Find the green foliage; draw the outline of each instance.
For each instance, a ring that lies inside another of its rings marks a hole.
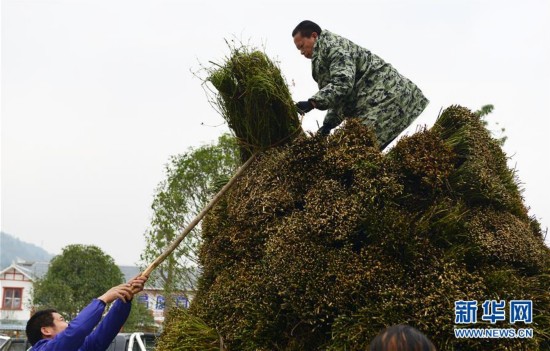
[[[148,264],[165,250],[209,201],[212,195],[213,188],[220,179],[226,178],[234,173],[239,163],[237,146],[234,138],[228,135],[222,135],[215,144],[207,145],[194,149],[190,149],[187,153],[172,157],[166,168],[166,178],[158,185],[152,206],[154,212],[150,229],[145,233],[146,247],[140,258]],[[171,255],[155,270],[150,278],[151,283],[159,285],[163,287],[166,300],[166,308],[169,310],[173,304],[171,297],[173,292],[184,288],[192,288],[195,281],[197,248],[201,241],[200,226],[197,226]]]
[[[301,124],[287,85],[282,75],[279,67],[262,52],[245,46],[238,47],[230,46],[231,53],[222,64],[216,64],[211,68],[206,69],[208,76],[205,82],[210,82],[218,91],[213,100],[215,105],[237,137],[241,147],[241,156],[243,163],[255,151],[271,147],[289,141],[302,132]]]
[[[155,332],[155,324],[153,315],[151,310],[147,309],[146,306],[138,302],[137,297],[132,300],[132,307],[129,315],[127,320],[124,325],[123,330],[125,332]]]
[[[527,215],[513,173],[506,166],[506,157],[475,115],[466,109],[454,106],[446,110],[433,128],[403,139],[386,155],[376,148],[372,132],[356,120],[348,120],[343,127],[328,137],[300,137],[285,147],[268,150],[259,157],[205,219],[199,258],[202,268],[198,291],[190,311],[222,336],[229,350],[365,350],[370,341],[382,328],[401,323],[411,324],[429,336],[440,350],[543,350],[548,348],[550,297],[547,293],[550,251],[544,244],[540,228]],[[491,298],[532,299],[538,317],[532,326],[536,336],[531,339],[457,340],[454,336],[454,300],[482,300]],[[181,331],[169,337],[187,338]]]
[[[479,110],[478,110],[474,112],[475,115],[480,118],[483,118],[491,113],[494,109],[494,105],[490,104],[482,106]],[[484,125],[486,126],[486,122]]]
[[[92,245],[68,245],[63,249],[61,254],[52,259],[48,270],[44,278],[35,282],[33,300],[34,305],[38,307],[48,307],[55,308],[69,318],[74,318],[80,310],[90,303],[92,299],[102,295],[107,290],[123,282],[123,275],[113,259],[99,248]]]
[[[480,118],[480,120],[483,125],[483,126],[488,127],[488,122],[486,118],[489,115],[493,112],[494,108],[493,104],[489,104],[483,106],[478,110],[474,112],[474,116],[475,115]],[[504,135],[505,129],[506,128],[501,127],[500,129],[500,133],[502,136],[496,139],[501,147],[505,142],[507,140],[507,136]],[[499,124],[497,121],[496,123],[497,127]]]

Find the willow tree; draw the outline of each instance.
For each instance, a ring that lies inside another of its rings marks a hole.
[[[234,172],[239,164],[239,157],[238,148],[234,138],[227,134],[223,134],[215,143],[196,148],[191,148],[185,153],[171,157],[165,169],[165,178],[157,187],[152,206],[153,214],[150,228],[145,232],[146,247],[141,256],[142,261],[148,265],[170,245],[186,226],[202,209],[209,201],[221,182],[228,179]],[[177,290],[193,290],[196,279],[197,269],[197,249],[201,242],[200,225],[191,232],[174,253],[167,258],[153,273],[150,278],[151,282],[163,288],[165,300],[165,308],[170,309],[175,303],[172,294]]]

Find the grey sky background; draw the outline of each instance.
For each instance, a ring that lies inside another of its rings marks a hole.
[[[526,203],[545,229],[550,222],[548,175],[548,139],[550,108],[550,2],[545,0],[503,1],[440,0],[320,1],[193,1],[1,0],[1,230],[56,254],[66,245],[74,243],[98,245],[119,264],[136,264],[144,247],[143,236],[152,215],[150,207],[155,189],[164,176],[164,166],[171,156],[212,141],[229,129],[208,102],[199,80],[191,74],[209,61],[220,61],[228,52],[224,39],[238,38],[264,48],[269,56],[278,60],[296,101],[305,99],[316,92],[316,84],[311,77],[310,61],[302,57],[293,45],[291,30],[306,18],[367,48],[390,63],[419,86],[432,102],[406,133],[413,133],[419,125],[432,126],[441,108],[457,103],[475,110],[488,103],[496,107],[489,120],[506,129],[505,149],[523,184]],[[305,116],[303,124],[306,130],[316,130],[324,115],[317,110]]]

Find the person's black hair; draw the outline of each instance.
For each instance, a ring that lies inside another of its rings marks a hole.
[[[31,345],[33,345],[42,339],[43,337],[41,330],[42,327],[51,327],[55,326],[54,321],[53,313],[57,313],[56,309],[46,309],[37,312],[31,317],[27,323],[26,328],[26,332],[27,338]]]
[[[372,341],[370,344],[370,351],[392,351],[396,350],[403,351],[436,351],[436,349],[432,342],[422,333],[418,330],[410,326],[404,325],[396,325],[381,331]]]
[[[292,32],[292,37],[293,37],[298,33],[300,33],[302,37],[305,37],[310,38],[313,32],[315,32],[319,35],[321,34],[322,30],[320,26],[313,22],[308,20],[303,20],[305,21],[300,22]]]

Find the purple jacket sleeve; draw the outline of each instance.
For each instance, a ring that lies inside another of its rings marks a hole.
[[[100,320],[105,308],[105,302],[95,299],[87,306],[71,321],[66,329],[50,340],[42,340],[33,346],[33,350],[48,351],[78,351],[85,341],[86,337],[89,335]]]
[[[131,308],[131,302],[124,303],[120,300],[116,300],[107,314],[94,331],[87,337],[81,350],[84,351],[105,351],[109,346],[120,330],[128,318]]]

